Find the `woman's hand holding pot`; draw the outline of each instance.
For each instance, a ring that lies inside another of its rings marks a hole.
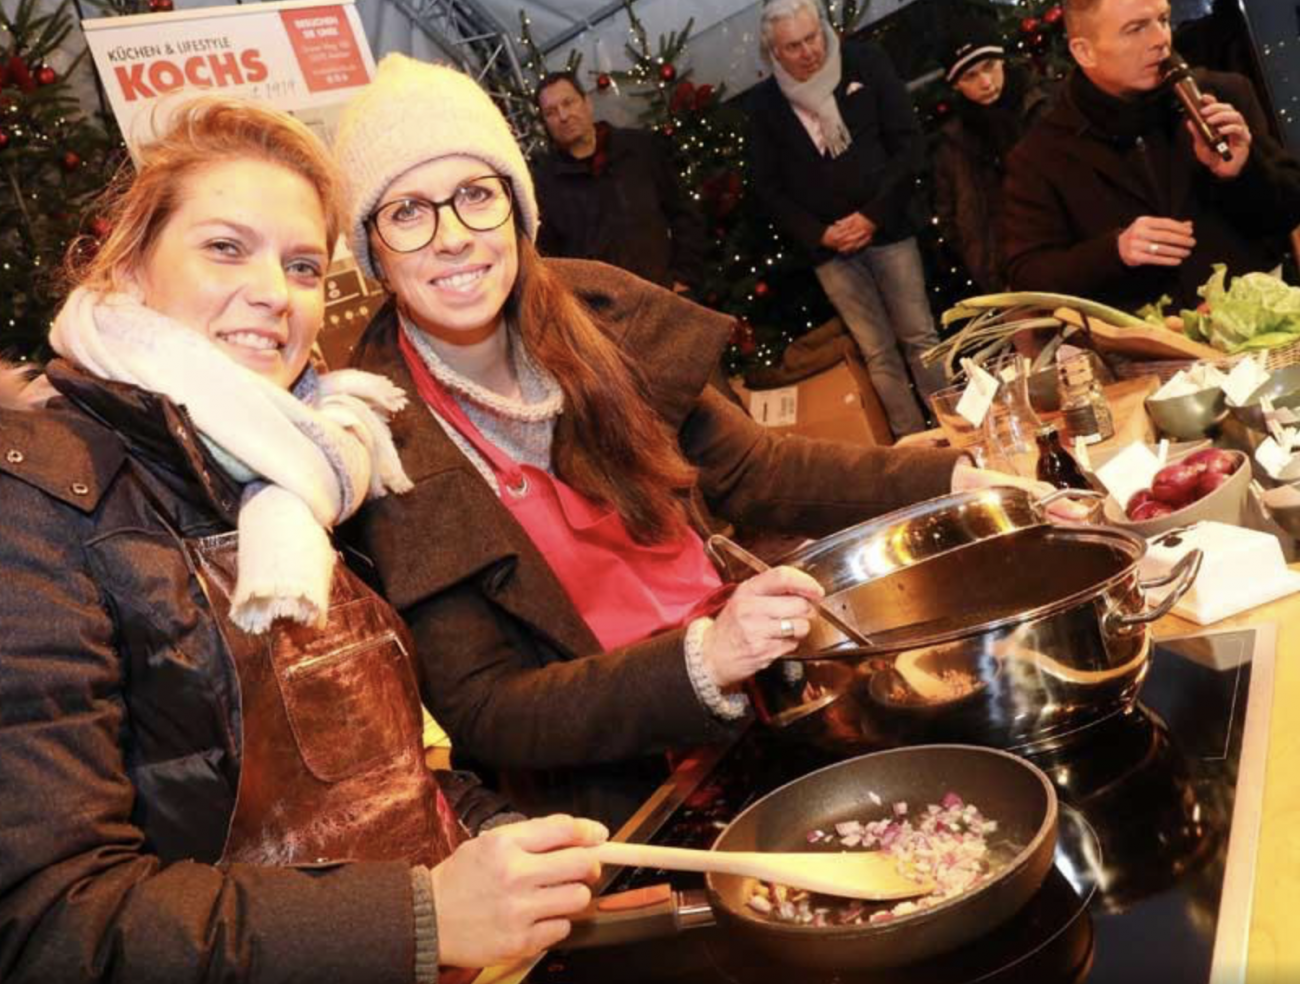
[[[591,900],[590,885],[599,877],[600,865],[592,848],[608,839],[608,830],[594,820],[555,815],[497,827],[464,844],[432,871],[440,964],[464,967],[481,967],[533,955],[563,940],[571,931],[567,917],[585,908]]]
[[[704,637],[702,648],[705,663],[717,686],[724,688],[740,682],[797,648],[799,641],[809,633],[814,610],[808,599],[819,600],[825,595],[822,587],[809,575],[790,567],[777,567],[755,576],[739,585]]]

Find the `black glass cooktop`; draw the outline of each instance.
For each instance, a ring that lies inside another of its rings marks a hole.
[[[1244,981],[1247,923],[1271,695],[1274,628],[1266,626],[1162,641],[1154,649],[1151,668],[1134,709],[1091,726],[1063,750],[1031,757],[1056,783],[1063,806],[1055,867],[1028,905],[999,930],[942,957],[887,972],[830,972],[780,965],[715,925],[643,943],[548,954],[526,979],[531,984],[667,984],[767,984],[894,984],[963,984],[974,981],[1113,984],[1193,984]],[[830,761],[823,753],[791,745],[756,727],[721,757],[692,792],[647,839],[654,843],[707,848],[730,819],[761,795]],[[666,882],[685,892],[702,887],[701,876],[638,869],[621,871],[606,893]]]

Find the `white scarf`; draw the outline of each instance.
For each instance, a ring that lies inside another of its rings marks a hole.
[[[322,625],[327,611],[335,554],[327,531],[357,509],[367,496],[410,490],[385,420],[407,404],[403,392],[382,376],[348,369],[317,377],[309,373],[295,396],[238,363],[207,338],[124,294],[99,295],[80,287],[71,294],[55,321],[49,340],[53,349],[91,375],[160,394],[183,406],[222,467],[245,488],[238,518],[238,573],[230,616],[242,630],[260,634],[281,616],[308,625]]]
[[[834,31],[823,23],[822,30],[825,46],[825,60],[821,68],[808,79],[800,82],[788,73],[774,57],[772,61],[774,75],[783,94],[795,106],[816,117],[824,138],[827,150],[832,158],[838,157],[851,146],[851,136],[843,120],[834,95],[843,75],[839,40]]]

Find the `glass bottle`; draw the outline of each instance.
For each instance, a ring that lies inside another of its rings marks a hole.
[[[1058,364],[1058,377],[1065,436],[1071,443],[1080,438],[1086,444],[1098,443],[1114,435],[1114,425],[1110,409],[1101,387],[1094,374],[1091,354],[1084,352]]]
[[[1036,434],[1042,423],[1033,410],[1028,397],[1028,376],[1018,364],[1016,375],[1001,382],[984,422],[985,445],[986,449],[985,467],[1029,478],[1036,476],[1038,452]]]
[[[1057,488],[1090,489],[1091,485],[1072,455],[1062,446],[1057,428],[1049,424],[1040,428],[1037,432],[1038,459],[1036,477],[1041,480]]]

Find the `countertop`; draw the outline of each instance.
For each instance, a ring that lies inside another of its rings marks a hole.
[[[1290,984],[1300,971],[1300,934],[1297,930],[1300,908],[1300,720],[1290,715],[1300,708],[1300,593],[1203,627],[1171,615],[1154,626],[1158,638],[1272,622],[1277,626],[1277,639],[1273,699],[1256,870],[1250,923],[1247,980],[1252,984]],[[1300,563],[1291,567],[1300,571]]]

